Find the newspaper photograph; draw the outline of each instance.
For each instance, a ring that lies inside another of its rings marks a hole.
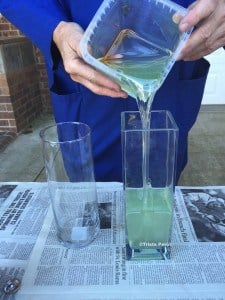
[[[15,299],[51,299],[81,299],[103,300],[137,299],[141,300],[160,299],[225,299],[225,247],[222,229],[225,212],[224,203],[225,193],[225,187],[176,187],[174,201],[174,219],[171,246],[171,259],[156,261],[126,261],[125,248],[124,194],[121,183],[97,183],[99,213],[101,219],[99,236],[88,247],[77,249],[69,249],[62,246],[57,239],[55,225],[52,210],[49,204],[48,192],[45,184],[28,183],[15,186],[11,184],[2,188],[1,198],[1,226],[6,229],[0,231],[1,235],[1,279],[10,275],[10,269],[23,280],[21,289],[14,295]],[[15,241],[25,256],[15,257],[16,247],[11,251],[4,251],[5,245],[9,248]],[[6,221],[11,206],[11,213],[18,214],[18,219],[15,224]],[[14,211],[19,200],[21,206],[28,201],[22,212]],[[202,221],[205,227],[198,225]]]
[[[225,188],[215,188],[205,188],[201,189],[195,188],[182,188],[181,190],[185,204],[191,219],[196,236],[197,240],[200,242],[225,242]]]

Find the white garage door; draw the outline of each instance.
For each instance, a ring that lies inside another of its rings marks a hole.
[[[207,81],[202,104],[209,104],[213,105],[218,104],[225,104],[225,50],[222,48],[205,57],[210,63],[211,65]]]

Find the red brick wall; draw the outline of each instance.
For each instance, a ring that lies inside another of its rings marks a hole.
[[[0,16],[0,37],[17,36],[23,36],[23,34],[14,26],[10,23],[2,16]]]
[[[39,73],[38,75],[36,64],[33,53],[33,45],[25,37],[19,36],[21,37],[4,37],[4,39],[0,39],[0,105],[1,103],[0,112],[0,131],[7,131],[20,132],[30,126],[30,123],[42,112],[42,104],[39,83]]]
[[[39,86],[41,94],[42,102],[42,106],[43,112],[52,112],[52,110],[50,98],[49,88],[47,75],[45,61],[43,56],[38,48],[34,47],[34,56],[36,63],[37,68],[39,76]]]
[[[35,47],[34,48],[34,55],[39,76],[39,86],[41,95],[42,103],[42,108],[44,112],[50,112],[52,111],[49,92],[47,75],[45,66],[45,62],[40,50]],[[19,30],[6,19],[2,16],[0,16],[0,39],[4,38],[5,37],[19,37],[23,36],[22,32]]]

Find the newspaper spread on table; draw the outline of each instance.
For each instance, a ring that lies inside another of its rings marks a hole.
[[[125,254],[124,209],[124,196],[121,183],[97,183],[99,209],[101,216],[101,231],[98,237],[90,246],[76,250],[68,249],[60,245],[56,237],[56,231],[46,183],[0,183],[0,288],[9,278],[16,277],[22,279],[22,287],[13,299],[53,299],[78,299],[107,300],[134,299],[138,300],[155,299],[225,299],[225,187],[176,187],[175,193],[174,220],[171,246],[172,252],[170,260],[154,261],[126,261]]]

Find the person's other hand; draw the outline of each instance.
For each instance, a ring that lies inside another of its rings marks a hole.
[[[66,72],[69,74],[72,80],[82,84],[96,94],[109,96],[112,97],[118,97],[127,98],[127,93],[121,90],[120,86],[112,80],[106,76],[96,70],[91,66],[84,61],[80,52],[79,45],[81,39],[83,35],[83,30],[78,24],[70,22],[65,22],[61,21],[53,32],[53,40],[57,47],[61,55]]]
[[[179,25],[179,29],[182,31],[185,31],[193,26],[196,26],[196,28],[191,35],[189,39],[184,47],[181,52],[179,59],[186,60],[195,60],[200,58],[211,53],[221,47],[225,45],[225,0],[197,0],[188,8],[189,10],[188,14],[182,19]]]

